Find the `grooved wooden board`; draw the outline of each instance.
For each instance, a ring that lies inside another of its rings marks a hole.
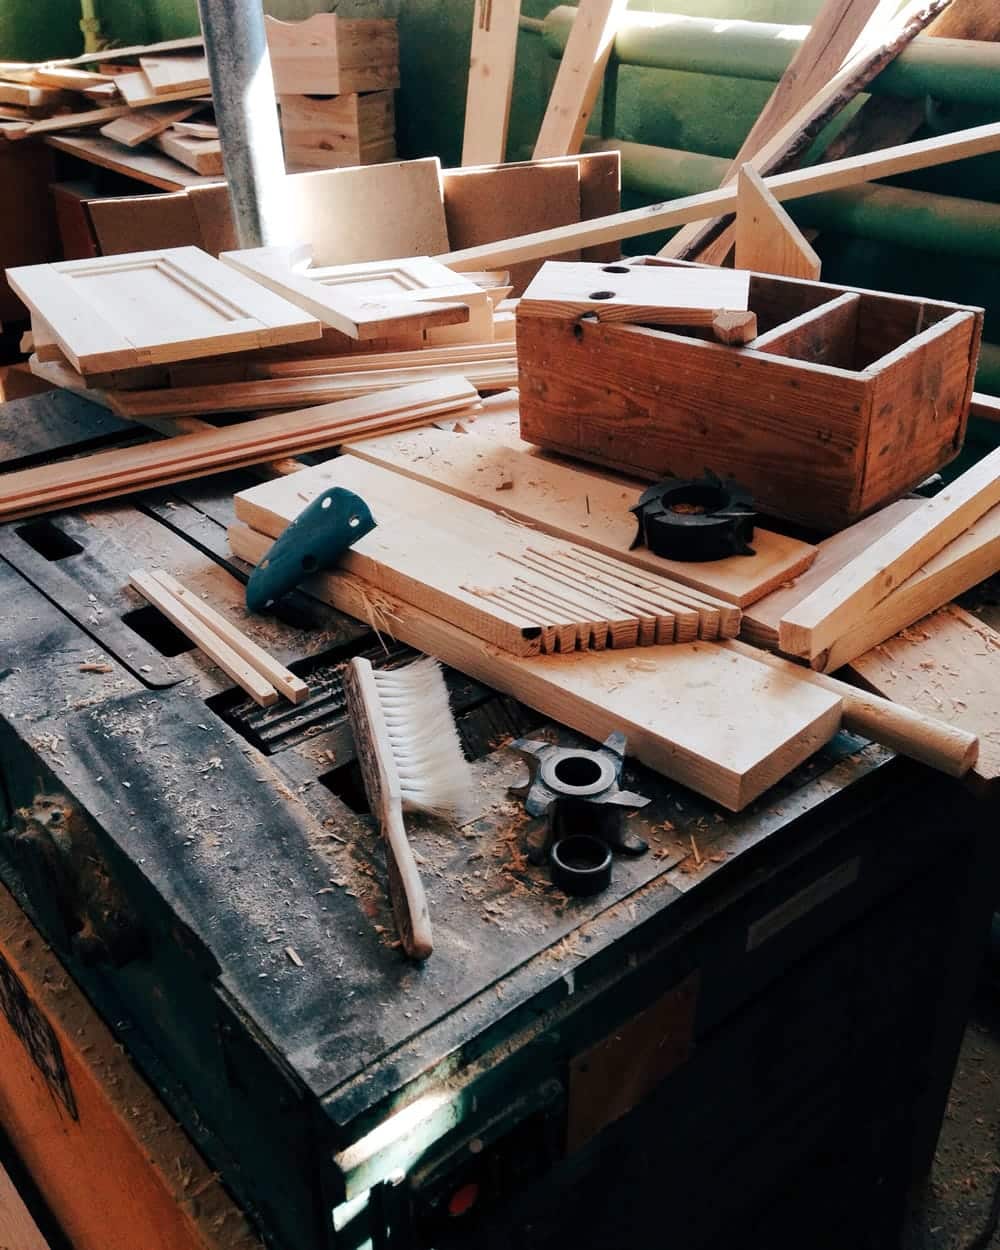
[[[129,367],[185,359],[321,337],[320,322],[193,246],[7,270],[12,287],[33,312],[47,322],[66,357],[82,375]]]
[[[731,606],[703,597],[658,575],[644,573],[600,553],[539,534],[469,502],[450,496],[373,464],[343,457],[248,489],[235,496],[236,517],[276,539],[312,500],[335,485],[356,491],[366,500],[378,523],[376,529],[358,541],[342,559],[342,566],[378,588],[454,622],[487,642],[519,655],[630,647],[731,636],[738,630],[739,612]]]
[[[538,455],[517,434],[515,400],[512,421],[504,416],[481,419],[467,426],[468,434],[430,428],[353,443],[347,450],[350,455],[375,463],[496,511],[555,536],[601,551],[633,566],[668,577],[739,606],[749,604],[806,570],[817,550],[808,544],[759,528],[752,543],[757,556],[688,563],[664,559],[643,548],[629,550],[636,533],[636,521],[630,510],[646,486]]]
[[[838,730],[842,701],[827,691],[791,678],[753,659],[701,642],[651,648],[640,653],[611,651],[521,658],[489,647],[453,623],[408,604],[345,572],[309,578],[304,586],[314,595],[538,710],[545,715],[601,742],[613,730],[626,733],[631,756],[732,810],[739,810],[816,751]],[[242,523],[230,528],[230,544],[238,556],[256,564],[265,555],[272,541]]]

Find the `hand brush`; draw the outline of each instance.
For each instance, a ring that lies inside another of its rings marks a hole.
[[[411,958],[426,959],[432,951],[431,928],[425,894],[403,821],[403,810],[422,810],[445,816],[457,817],[468,800],[471,780],[449,704],[448,694],[441,668],[435,660],[426,657],[402,668],[377,670],[364,658],[353,658],[344,671],[344,687],[358,758],[371,811],[379,818],[386,847],[390,896],[403,948]]]

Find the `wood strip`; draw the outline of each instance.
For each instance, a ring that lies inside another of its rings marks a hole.
[[[439,255],[437,259],[460,270],[501,267],[562,252],[572,248],[594,246],[735,211],[738,197],[734,185],[719,189],[561,227]],[[765,184],[779,202],[1000,150],[1000,123],[989,124],[813,167],[766,177]]]
[[[173,128],[180,134],[201,138],[219,139],[219,134],[218,126],[212,123],[200,122],[176,121]]]
[[[753,543],[757,555],[709,562],[681,562],[664,559],[643,548],[631,549],[637,526],[630,510],[646,485],[536,454],[518,435],[516,396],[496,418],[475,421],[464,434],[431,428],[352,443],[347,452],[494,510],[552,535],[601,551],[633,566],[689,586],[743,608],[804,572],[816,555],[814,546],[758,528]]]
[[[123,494],[148,486],[162,485],[215,472],[223,468],[265,462],[277,457],[337,445],[342,439],[423,422],[450,411],[459,411],[478,401],[476,390],[460,379],[444,379],[436,382],[275,416],[150,444],[95,453],[66,463],[45,465],[0,476],[0,518],[9,519]]]
[[[32,137],[39,135],[55,133],[62,131],[97,126],[123,116],[131,112],[130,106],[123,105],[92,109],[79,113],[60,115],[32,123],[26,133]]]
[[[208,94],[204,86],[167,92],[156,92],[143,70],[139,69],[133,72],[118,75],[115,80],[115,85],[127,104],[134,108],[172,101],[190,99],[196,96]]]
[[[852,661],[849,671],[866,686],[914,713],[931,716],[956,728],[979,735],[979,757],[972,771],[972,780],[995,790],[1000,779],[1000,662],[1000,634],[953,603],[918,621],[911,627]]]
[[[501,163],[505,157],[521,5],[520,0],[476,0],[473,15],[473,26],[461,162],[462,166]]]
[[[829,672],[848,664],[883,641],[908,628],[927,614],[1000,571],[1000,508],[994,508],[933,558],[859,621],[855,627],[835,641],[828,652],[813,660],[813,666]]]
[[[151,570],[150,576],[170,594],[259,674],[295,705],[301,702],[309,696],[309,686],[226,618],[202,600],[199,596],[162,570]]]
[[[840,723],[841,701],[831,693],[799,683],[794,687],[755,659],[730,655],[713,644],[695,642],[646,650],[640,662],[630,653],[611,650],[584,654],[519,657],[484,648],[481,641],[451,623],[376,590],[354,575],[335,573],[311,578],[305,586],[312,594],[439,659],[599,742],[614,730],[626,733],[631,756],[731,810],[740,810],[828,740]],[[231,546],[238,556],[255,564],[270,548],[270,540],[240,523],[229,530]]]
[[[132,571],[129,576],[130,584],[164,615],[258,704],[265,707],[274,704],[278,698],[277,690],[257,670],[249,664],[212,629],[207,626],[148,572],[140,569]]]
[[[195,104],[180,103],[176,105],[153,106],[148,109],[137,111],[131,111],[102,127],[100,133],[107,138],[131,148],[149,140],[176,123],[196,112],[202,106]]]
[[[78,91],[101,85],[114,84],[113,76],[96,72],[70,68],[59,68],[47,66],[39,66],[32,69],[32,81],[42,84]]]
[[[234,500],[237,518],[276,539],[313,499],[334,485],[357,491],[365,499],[380,525],[354,545],[341,564],[378,588],[457,623],[474,635],[515,654],[528,655],[546,651],[548,630],[559,625],[556,645],[561,650],[584,650],[592,646],[637,646],[640,632],[636,612],[648,619],[653,631],[660,616],[673,628],[676,611],[671,584],[664,579],[636,572],[603,555],[596,567],[586,563],[589,553],[539,535],[479,507],[368,463],[342,457],[290,478],[268,482],[239,493]],[[710,617],[711,636],[717,634],[722,610],[732,615],[737,630],[739,612],[725,604],[691,609],[692,637],[697,635],[699,617]]]
[[[791,87],[783,106],[796,101],[796,110],[780,122],[782,106],[755,126],[756,137],[746,140],[726,180],[733,179],[741,164],[749,161],[759,172],[770,173],[794,163],[811,142],[952,0],[912,0],[888,22],[897,0],[887,0],[873,9],[871,0],[855,0],[843,14],[836,0],[828,0],[833,5],[834,39],[839,32],[845,36],[836,49],[820,49],[823,63],[812,66],[810,94],[800,88],[792,65],[786,73]],[[704,229],[693,225],[670,241],[668,254],[679,258],[699,254],[698,240],[712,236],[721,223],[707,223]],[[819,31],[819,39],[807,38],[793,61],[804,62],[807,73],[814,50],[823,40],[825,25],[820,19],[809,32]],[[729,226],[711,254],[716,258],[728,254],[734,234]],[[852,48],[844,46],[856,31],[858,39]],[[844,58],[838,68],[834,60],[839,51]]]
[[[208,185],[217,183],[218,179],[196,174],[161,154],[140,149],[128,150],[102,136],[52,135],[44,140],[51,147],[94,165],[108,169],[165,191],[177,191],[189,188],[194,190],[207,189]],[[194,236],[182,240],[187,243],[199,242]]]
[[[336,356],[306,357],[295,359],[267,360],[253,364],[254,373],[262,378],[305,377],[315,375],[327,376],[364,371],[376,372],[391,369],[467,363],[505,362],[516,358],[516,346],[509,342],[486,342],[454,345],[436,348],[428,347],[386,352],[347,353]]]
[[[736,268],[819,281],[822,262],[787,212],[774,197],[752,166],[747,164],[740,168],[737,181],[738,198],[735,230]]]
[[[970,417],[993,423],[1000,423],[1000,398],[980,392],[973,392],[970,410]]]
[[[450,377],[463,378],[477,388],[499,390],[515,385],[517,380],[516,360],[479,363],[471,362],[379,371],[344,372],[339,374],[271,379],[142,390],[108,390],[104,392],[109,406],[120,415],[135,419],[161,415],[193,415],[228,412],[255,412],[272,408],[328,403]]]
[[[606,65],[611,54],[617,25],[627,6],[628,0],[580,0],[533,151],[534,159],[577,154],[599,90]]]
[[[980,740],[976,733],[952,723],[934,712],[928,714],[866,692],[828,675],[816,673],[770,653],[757,650],[744,643],[729,641],[722,644],[728,650],[751,656],[772,666],[792,680],[816,682],[837,695],[843,700],[843,727],[850,732],[859,734],[953,777],[965,776],[980,757]],[[996,748],[1000,764],[1000,731]],[[996,723],[1000,730],[1000,713]]]
[[[1000,449],[995,450],[899,524],[783,617],[779,625],[779,648],[786,653],[816,659],[838,639],[860,623],[862,617],[942,549],[961,536],[970,525],[1000,503]]]
[[[46,61],[47,66],[62,67],[120,61],[136,57],[143,54],[150,55],[161,53],[186,50],[203,46],[203,36],[198,35],[150,44],[107,49],[95,52],[86,52],[75,57]]]

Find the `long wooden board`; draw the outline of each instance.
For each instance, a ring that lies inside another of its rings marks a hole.
[[[154,89],[148,77],[140,68],[132,72],[116,76],[115,84],[119,92],[129,106],[136,108],[163,102],[190,99],[196,96],[207,94],[204,86],[159,92]]]
[[[316,319],[193,246],[8,269],[8,282],[29,308],[50,326],[66,358],[83,375],[321,337],[321,325]]]
[[[774,172],[794,161],[829,122],[837,116],[951,0],[912,0],[896,15],[896,0],[882,0],[881,5],[865,0],[829,0],[772,96],[779,97],[773,110],[767,106],[731,166],[725,181],[733,181],[741,164],[747,162],[762,173]],[[695,254],[702,229],[693,223],[669,242],[663,253],[675,257]],[[731,246],[734,234],[730,225],[713,247],[711,258],[721,263]]]
[[[474,12],[461,165],[476,165],[502,162],[505,156],[521,4],[520,0],[496,3],[492,0],[476,0]]]
[[[661,576],[642,573],[614,559],[531,531],[501,516],[370,463],[342,457],[291,476],[260,484],[239,493],[234,500],[237,519],[276,539],[313,499],[334,486],[356,491],[366,500],[378,523],[376,529],[357,542],[343,558],[342,566],[374,586],[454,622],[489,643],[519,655],[632,647],[735,635],[740,624],[737,609],[691,592]]]
[[[977,734],[980,741],[979,757],[973,769],[973,778],[994,789],[1000,778],[1000,634],[954,604],[945,606],[851,662],[850,671],[868,688],[909,708]]]
[[[275,457],[335,446],[343,440],[421,423],[445,413],[464,410],[478,402],[477,391],[461,379],[443,379],[436,382],[246,422],[239,425],[184,435],[161,442],[100,452],[68,462],[45,465],[0,476],[0,519],[6,520],[132,492],[143,487],[169,484],[233,467],[266,462]]]
[[[615,730],[627,734],[630,755],[731,810],[740,810],[830,739],[840,724],[842,701],[826,691],[789,679],[751,658],[731,655],[713,644],[700,642],[649,649],[637,660],[634,653],[617,652],[521,657],[483,647],[482,641],[453,624],[373,588],[352,574],[336,573],[312,577],[304,584],[311,594],[523,702],[551,718],[599,741]],[[230,528],[230,545],[239,557],[254,564],[266,554],[272,541],[241,523]]]
[[[208,92],[210,85],[207,58],[203,55],[150,55],[139,57],[139,64],[156,94],[161,95],[191,89]]]
[[[779,646],[784,652],[813,660],[827,650],[836,640],[863,622],[863,617],[950,542],[961,536],[971,524],[1000,503],[1000,448],[985,457],[915,513],[906,518],[783,616],[779,626]]]
[[[601,79],[612,50],[617,23],[627,7],[628,0],[580,0],[534,149],[534,159],[578,153],[601,83]]]
[[[131,149],[148,140],[199,110],[200,105],[181,102],[176,104],[153,106],[143,110],[133,110],[101,127],[100,134]]]
[[[517,434],[516,425],[501,419],[481,419],[467,426],[467,434],[428,428],[353,443],[346,449],[351,456],[370,461],[489,508],[556,537],[590,547],[648,572],[663,575],[743,608],[804,571],[814,559],[816,547],[758,528],[753,543],[757,555],[709,562],[679,562],[656,556],[644,547],[630,548],[636,534],[636,521],[630,510],[646,486],[536,454]]]
[[[738,195],[735,185],[582,222],[439,255],[436,259],[462,270],[502,267],[522,261],[554,254],[572,248],[593,246],[736,211]],[[1000,150],[1000,123],[989,124],[805,169],[774,175],[763,180],[773,195],[783,201]]]

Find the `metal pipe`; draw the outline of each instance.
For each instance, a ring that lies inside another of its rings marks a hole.
[[[631,12],[624,16],[615,39],[614,54],[623,65],[628,65],[777,82],[802,43],[810,27],[802,25],[691,17],[665,13]],[[919,36],[867,88],[872,93],[914,98],[929,94],[940,100],[985,105],[1000,105],[1000,43],[923,36]],[[561,57],[576,10],[568,5],[552,9],[543,21],[543,38],[550,55]]]
[[[285,207],[285,171],[273,82],[260,0],[198,0],[224,165],[238,242],[244,248],[288,242]]]
[[[1000,205],[873,183],[869,183],[789,201],[784,205],[798,224],[928,251],[1000,261]],[[621,151],[623,188],[656,202],[704,192],[720,185],[730,163],[727,159],[617,140],[584,139],[584,151],[615,150]]]

